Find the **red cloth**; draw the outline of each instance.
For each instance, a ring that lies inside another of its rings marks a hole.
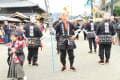
[[[21,61],[15,53],[13,54],[14,60],[15,65],[16,64],[21,62]]]
[[[113,40],[113,45],[115,45],[115,42]]]
[[[0,37],[0,42],[4,42],[3,41]]]
[[[23,45],[24,47],[24,40],[22,41],[16,41],[14,49],[17,50]],[[11,49],[12,49],[12,42],[8,43],[7,42],[7,47]]]
[[[42,33],[43,31],[44,30],[43,25],[39,25],[39,27],[41,31]]]
[[[11,42],[7,44],[7,47],[12,50],[12,49],[17,50],[22,46],[24,46],[24,40],[22,41],[16,41],[15,46],[16,47],[12,47],[12,44],[14,43]],[[14,63],[16,64],[22,62],[20,60],[16,54],[17,53],[13,53]]]
[[[96,40],[96,45],[98,45],[98,42]]]
[[[64,26],[66,31],[68,31],[68,27],[67,22],[66,20],[63,20]]]

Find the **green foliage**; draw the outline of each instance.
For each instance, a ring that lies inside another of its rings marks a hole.
[[[114,9],[114,16],[120,16],[120,6],[115,6]]]

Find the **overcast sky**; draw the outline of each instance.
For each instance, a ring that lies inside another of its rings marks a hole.
[[[83,14],[88,13],[86,14],[90,13],[90,8],[85,8],[84,5],[85,4],[87,0],[49,0],[50,4],[50,11],[53,13],[58,12],[62,12],[64,7],[67,7],[71,14],[72,11],[72,15],[76,15]],[[45,10],[44,0],[29,0],[40,5],[40,7],[44,8]],[[71,7],[72,5],[72,9],[71,11]]]

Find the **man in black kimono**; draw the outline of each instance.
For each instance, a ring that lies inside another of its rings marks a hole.
[[[102,64],[104,64],[105,61],[105,63],[109,63],[111,49],[112,41],[114,40],[113,37],[115,34],[114,26],[113,25],[109,20],[109,15],[106,15],[106,16],[103,22],[99,24],[99,26],[97,28],[96,32],[97,38],[97,42],[99,42],[99,55],[100,59],[99,63]],[[106,60],[104,61],[104,55],[105,53]]]
[[[92,42],[94,46],[94,51],[96,54],[96,42],[95,37],[96,39],[96,32],[95,34],[96,30],[96,26],[93,22],[93,21],[89,19],[87,24],[85,28],[86,29],[87,37],[88,38],[90,51],[87,53],[92,53]]]
[[[31,19],[30,23],[27,24],[24,29],[25,31],[25,36],[27,37],[28,43],[28,61],[30,65],[32,60],[33,61],[33,65],[38,65],[37,61],[38,59],[38,48],[39,48],[41,44],[40,39],[42,36],[42,32],[41,31],[35,23],[36,21],[35,17],[31,17]]]
[[[71,71],[72,70],[76,70],[74,66],[73,67],[74,59],[74,50],[76,46],[75,47],[75,42],[73,41],[77,38],[76,37],[80,31],[79,28],[78,28],[72,23],[68,21],[67,20],[67,14],[63,13],[65,14],[62,14],[62,18],[61,22],[60,22],[56,25],[56,29],[54,30],[56,30],[56,34],[60,34],[56,36],[60,37],[59,38],[59,39],[58,43],[61,54],[60,52],[60,59],[63,66],[61,70],[62,71],[66,70],[66,52],[67,52],[69,56],[70,66]],[[73,31],[75,34],[76,35],[73,35]]]

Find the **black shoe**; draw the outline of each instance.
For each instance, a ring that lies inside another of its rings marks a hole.
[[[98,51],[95,50],[94,52],[96,53]]]
[[[31,63],[31,61],[28,61],[29,66]]]
[[[36,62],[32,64],[34,66],[38,66],[38,63]]]
[[[90,53],[92,53],[92,51],[87,52]]]
[[[72,66],[69,68],[74,71],[76,71],[76,68]]]
[[[18,80],[25,80],[22,78],[18,78]]]
[[[98,63],[102,65],[104,65],[104,60],[100,60]]]
[[[61,71],[65,71],[66,70],[66,66],[63,66],[61,70]]]
[[[105,63],[108,64],[109,64],[109,60],[106,60]]]

